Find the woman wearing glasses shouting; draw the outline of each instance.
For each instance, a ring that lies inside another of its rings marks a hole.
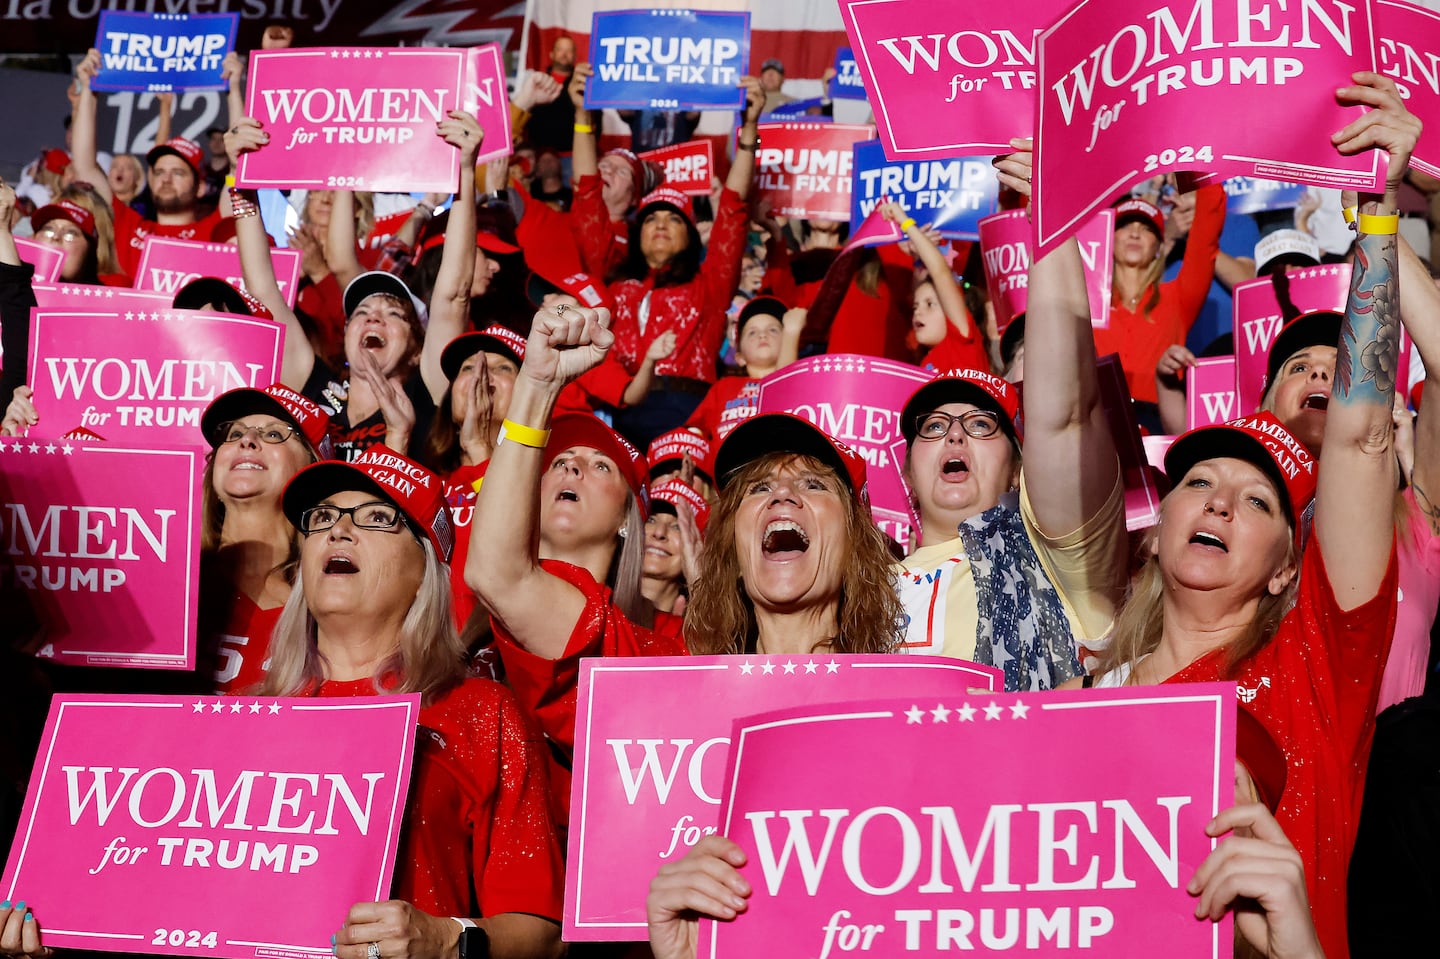
[[[1047,690],[1080,673],[1078,644],[1094,644],[1108,632],[1126,584],[1123,488],[1115,448],[1099,399],[1086,289],[1077,247],[1072,240],[1030,266],[1028,328],[1022,435],[1021,402],[1012,383],[976,369],[945,372],[916,391],[903,408],[901,426],[907,443],[904,475],[920,520],[920,544],[897,569],[907,620],[904,651],[965,658],[1004,670],[1006,691]],[[1003,184],[1028,186],[1029,148],[996,161]],[[1043,466],[1028,473],[1022,468],[1022,439],[1027,460]]]

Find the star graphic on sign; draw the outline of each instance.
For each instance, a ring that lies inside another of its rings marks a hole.
[[[32,442],[28,448],[30,453],[38,453],[41,447],[36,443]]]
[[[987,721],[992,720],[999,720],[1003,712],[1003,707],[997,703],[991,703],[983,709],[986,716]]]
[[[762,673],[765,675],[771,675],[775,670],[775,666],[773,663],[767,662],[762,667]]]
[[[794,674],[797,668],[797,664],[793,662],[788,662],[784,664],[784,670],[785,674],[790,675]]]
[[[237,714],[241,712],[243,704],[237,702],[230,705],[230,711],[235,714]]]
[[[943,706],[943,704],[936,704],[938,706],[930,711],[934,723],[948,722],[949,717],[951,710]]]
[[[961,722],[973,722],[977,710],[966,701],[956,712]]]
[[[755,667],[747,660],[740,664],[740,671],[742,675],[752,675]]]
[[[351,51],[347,49],[347,50],[342,51],[342,58],[347,59],[351,58]]]
[[[198,701],[194,704],[193,711],[195,713],[203,713],[205,706],[204,701]]]
[[[124,318],[128,321],[133,321],[135,317],[134,311],[127,311]]]
[[[815,663],[812,659],[812,661],[807,661],[805,665],[805,672],[808,674],[813,674],[817,672],[819,664]]]
[[[1018,701],[1009,707],[1011,714],[1011,718],[1021,719],[1025,719],[1030,707],[1022,702]]]
[[[224,709],[224,704],[218,700],[213,703],[211,708],[213,713],[219,713]]]
[[[257,701],[249,706],[250,714],[259,714],[263,706]]]
[[[50,443],[45,446],[45,450],[47,454],[52,455],[57,451],[57,447],[52,443]]]
[[[922,723],[925,711],[917,706],[913,706],[908,710],[904,712],[907,717],[907,724],[918,724]]]
[[[278,715],[281,710],[281,704],[277,702],[272,702],[268,707],[271,715]]]
[[[827,673],[832,674],[838,673],[839,669],[839,663],[832,659],[832,660],[825,664]]]
[[[71,455],[73,451],[73,447],[67,443],[61,448],[64,455]]]
[[[332,50],[330,53],[331,59],[338,58],[340,55],[338,50]]]

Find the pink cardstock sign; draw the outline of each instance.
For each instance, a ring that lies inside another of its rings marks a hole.
[[[1199,358],[1186,372],[1186,385],[1187,406],[1186,429],[1221,424],[1242,416],[1237,400],[1235,371],[1236,359],[1234,356]]]
[[[73,283],[58,283],[50,285],[35,285],[34,290],[39,308],[58,310],[161,313],[172,309],[172,298],[153,291],[137,290],[132,288]]]
[[[271,138],[265,149],[241,155],[236,178],[241,186],[255,188],[345,189],[398,192],[456,192],[459,181],[459,152],[435,134],[436,124],[446,119],[448,111],[460,108],[468,52],[434,48],[310,48],[251,52],[246,104],[249,115],[259,120]]]
[[[1233,328],[1235,332],[1235,386],[1238,400],[1237,417],[1251,414],[1259,409],[1265,389],[1269,348],[1283,327],[1286,311],[1281,308],[1274,281],[1279,277],[1264,277],[1234,285],[1233,293]],[[1318,310],[1345,310],[1352,272],[1347,264],[1326,264],[1289,273],[1283,279],[1287,299],[1293,307],[1289,315]]]
[[[1234,802],[1236,692],[1234,683],[979,696],[877,698],[835,707],[795,707],[735,720],[721,829],[748,857],[742,872],[754,890],[743,913],[731,922],[701,921],[699,957],[802,956],[837,959],[848,954],[940,956],[959,949],[1053,957],[1073,955],[1150,956],[1161,942],[1168,959],[1228,959],[1234,948],[1229,916],[1218,923],[1198,922],[1185,884],[1217,843],[1204,833],[1207,822]],[[1105,743],[1102,749],[1077,748],[1078,743]]]
[[[903,460],[893,453],[893,443],[903,439],[899,412],[914,391],[934,377],[932,372],[910,365],[872,357],[847,354],[825,354],[793,363],[760,381],[759,413],[790,412],[810,421],[826,433],[855,449],[867,461],[870,502],[892,514],[909,515],[909,497],[902,478]],[[879,519],[880,529],[903,543],[908,537],[908,530],[895,529]]]
[[[762,123],[758,128],[761,144],[756,153],[755,189],[760,197],[770,200],[773,214],[788,217],[850,221],[854,144],[874,138],[874,128],[868,125],[800,122]]]
[[[1127,530],[1133,531],[1148,528],[1158,522],[1162,496],[1155,476],[1149,468],[1127,383],[1117,354],[1110,354],[1097,360],[1097,376],[1101,401],[1117,451],[1122,475]]]
[[[1031,0],[1022,4],[972,4],[941,0],[840,0],[840,9],[865,88],[869,92],[883,149],[888,160],[948,159],[960,156],[1010,152],[1010,138],[1032,136],[1036,104],[1034,37],[1069,5],[1063,0]]]
[[[237,246],[230,244],[177,240],[154,236],[145,239],[136,273],[135,286],[140,289],[154,290],[172,297],[186,284],[200,277],[218,277],[240,290],[244,288],[241,266]],[[278,286],[288,306],[295,307],[302,257],[297,249],[271,248],[270,254]]]
[[[881,695],[915,695],[938,700],[965,697],[968,688],[999,690],[1004,685],[999,670],[953,659],[894,655],[720,656],[633,659],[598,658],[582,660],[579,684],[564,932],[566,941],[633,940],[646,938],[645,893],[658,868],[681,858],[702,836],[716,831],[733,719],[750,713],[780,707],[841,703]]]
[[[2,886],[6,900],[23,895],[41,925],[46,946],[231,959],[320,959],[331,954],[330,938],[354,903],[388,899],[407,791],[420,696],[307,699],[62,695],[54,697]]]
[[[1369,0],[1312,0],[1284,5],[1215,4],[1181,0],[1139,6],[1130,0],[1082,0],[1039,36],[1037,49],[1040,101],[1036,142],[1034,197],[1037,256],[1043,256],[1100,208],[1143,179],[1176,170],[1208,170],[1228,176],[1246,175],[1346,189],[1377,190],[1384,173],[1384,157],[1375,150],[1344,158],[1331,146],[1330,135],[1362,115],[1357,108],[1339,106],[1332,94],[1357,71],[1375,69]],[[1236,118],[1259,115],[1286,118],[1286,122],[1242,123]]]
[[[710,194],[714,172],[712,140],[703,138],[640,153],[639,158],[659,165],[663,171],[663,184],[685,193],[695,195],[706,195]]]
[[[58,280],[63,266],[65,255],[63,251],[51,246],[27,239],[16,237],[14,239],[21,261],[35,266],[34,283],[53,284]]]
[[[216,395],[238,387],[264,388],[278,380],[283,352],[284,326],[267,319],[172,309],[165,313],[64,311],[41,308],[32,312],[30,381],[41,420],[29,435],[60,436],[78,426],[90,429],[112,442],[206,444],[198,425],[203,410]]]
[[[496,158],[510,156],[513,152],[513,136],[510,121],[509,102],[501,48],[499,44],[491,43],[465,50],[465,78],[460,107],[475,116],[483,134],[481,149],[477,155],[477,164]]]
[[[1416,5],[1395,0],[1373,0],[1378,66],[1379,72],[1394,79],[1408,110],[1420,119],[1429,130],[1440,129],[1440,72],[1436,68],[1433,51],[1440,49],[1440,13]],[[1409,165],[1433,177],[1440,177],[1440,150],[1434,135],[1420,138]]]
[[[858,227],[854,227],[844,248],[845,252],[864,247],[871,247],[897,242],[905,238],[898,224],[886,219],[883,215],[881,207],[877,204]]]
[[[0,568],[0,590],[9,620],[33,627],[39,656],[67,664],[175,669],[191,669],[195,664],[200,544],[202,454],[195,448],[152,447],[126,448],[118,444],[0,437],[0,503],[4,510],[6,557]]]
[[[1026,310],[1030,256],[1031,226],[1025,210],[1007,210],[982,219],[978,223],[983,265],[991,301],[995,307],[997,328],[1003,331],[1016,316]],[[1114,228],[1113,210],[1102,210],[1075,235],[1084,269],[1093,327],[1108,328],[1111,301],[1111,280]]]

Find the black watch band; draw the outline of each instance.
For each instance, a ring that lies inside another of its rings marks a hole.
[[[490,951],[488,933],[478,926],[463,928],[458,941],[458,959],[489,959]]]

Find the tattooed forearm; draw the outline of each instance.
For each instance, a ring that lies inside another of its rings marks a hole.
[[[1412,489],[1417,506],[1435,536],[1440,536],[1440,504],[1436,503],[1418,483],[1412,483]]]
[[[1363,235],[1357,245],[1350,294],[1337,351],[1334,398],[1340,403],[1391,403],[1394,391],[1400,344],[1400,328],[1396,239],[1393,235]]]

